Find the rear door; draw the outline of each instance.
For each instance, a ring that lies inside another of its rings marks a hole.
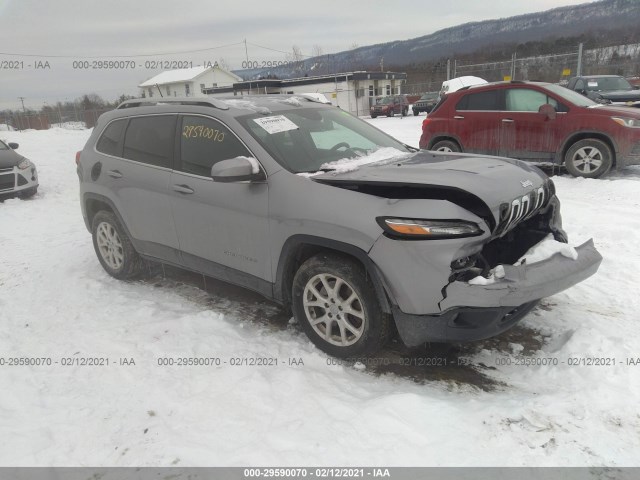
[[[471,92],[462,97],[456,105],[453,117],[449,119],[450,131],[459,139],[465,152],[478,153],[492,155],[498,154],[500,144],[499,140],[500,130],[499,112],[502,104],[502,90],[497,89],[478,92]]]
[[[196,270],[236,283],[244,285],[256,278],[270,280],[271,265],[268,244],[268,184],[243,182],[233,183],[215,183],[211,177],[211,167],[217,162],[239,156],[254,157],[251,153],[232,131],[218,120],[207,116],[195,115],[185,115],[180,118],[179,128],[180,136],[178,155],[171,177],[169,188],[172,194],[172,213],[185,265]]]
[[[100,173],[96,183],[101,183],[109,191],[117,209],[134,240],[136,247],[140,252],[159,258],[174,260],[177,254],[178,242],[173,224],[168,193],[168,188],[174,151],[176,115],[146,115],[127,119],[115,120],[108,125],[96,145],[96,149],[102,156]]]

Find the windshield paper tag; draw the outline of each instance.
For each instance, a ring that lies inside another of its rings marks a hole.
[[[283,115],[274,116],[259,118],[252,120],[259,125],[270,134],[279,133],[292,130],[298,129],[297,125]]]
[[[596,81],[590,81],[587,83],[588,87],[598,87],[598,82]]]

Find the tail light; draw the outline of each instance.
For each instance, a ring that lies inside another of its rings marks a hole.
[[[78,167],[80,161],[81,151],[78,151],[76,154],[75,158],[75,162]]]
[[[427,117],[423,120],[422,125],[422,131],[424,132],[426,129],[428,125],[431,121],[431,119]]]

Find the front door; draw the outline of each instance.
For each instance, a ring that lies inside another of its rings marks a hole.
[[[268,244],[268,184],[247,182],[223,183],[214,182],[210,174],[212,166],[217,162],[239,156],[252,157],[245,145],[222,123],[210,117],[195,115],[183,115],[180,120],[180,141],[179,152],[168,188],[172,193],[172,213],[185,265],[195,270],[260,291],[261,280],[270,281],[271,268]]]

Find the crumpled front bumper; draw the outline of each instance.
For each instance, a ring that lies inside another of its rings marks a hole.
[[[401,338],[409,347],[428,342],[448,342],[481,340],[498,334],[510,328],[527,314],[537,303],[540,299],[560,292],[588,278],[598,270],[602,257],[594,246],[592,239],[576,248],[579,257],[575,260],[565,257],[558,253],[546,260],[535,264],[518,266],[504,265],[505,277],[492,284],[484,285],[472,285],[467,282],[456,281],[448,285],[444,290],[444,297],[440,302],[441,314],[431,315],[404,314],[397,306],[393,308],[393,315]]]
[[[518,306],[528,302],[558,293],[586,279],[596,272],[602,260],[600,253],[596,250],[592,238],[577,248],[578,258],[574,260],[557,253],[547,260],[529,265],[504,265],[505,277],[493,284],[485,285],[472,285],[467,282],[456,281],[445,288],[446,297],[440,302],[441,311],[445,311],[450,308],[461,306],[474,307]]]

